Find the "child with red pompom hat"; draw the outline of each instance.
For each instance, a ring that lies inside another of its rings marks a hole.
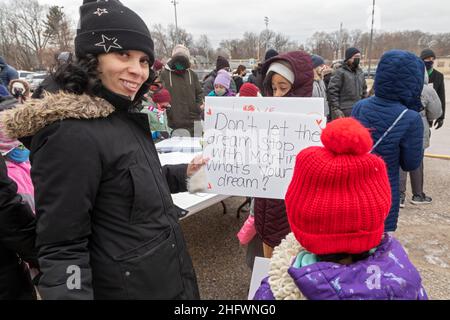
[[[293,177],[285,197],[288,220],[292,231],[274,250],[270,263],[269,276],[263,280],[254,298],[258,300],[306,299],[317,300],[375,299],[379,300],[390,299],[421,300],[428,299],[421,282],[421,277],[399,242],[389,234],[384,232],[384,223],[391,205],[391,192],[385,163],[380,157],[370,153],[373,143],[369,131],[353,118],[343,118],[331,122],[323,131],[321,138],[324,147],[310,147],[300,152],[297,156]]]

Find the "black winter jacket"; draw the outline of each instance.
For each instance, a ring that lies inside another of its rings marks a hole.
[[[359,67],[355,72],[349,66],[345,64],[340,68],[336,70],[333,76],[332,76],[328,85],[328,101],[331,112],[336,109],[345,110],[351,109],[355,103],[367,97],[367,86],[364,73]]]
[[[17,185],[7,176],[7,168],[4,159],[0,155],[0,300],[35,299],[34,289],[30,279],[25,261],[34,267],[38,267],[35,245],[35,218],[31,209],[22,199],[17,193]]]
[[[186,190],[186,165],[168,166],[162,167],[152,140],[147,115],[130,111],[130,101],[110,93],[104,95],[105,99],[81,95],[73,95],[60,92],[29,103],[10,112],[2,121],[10,135],[18,137],[32,136],[30,144],[33,182],[35,186],[35,198],[38,217],[37,230],[37,244],[42,274],[39,284],[40,293],[44,299],[199,299],[199,294],[194,271],[178,221],[179,210],[172,202],[171,194]]]
[[[442,114],[439,119],[445,119],[446,98],[445,93],[445,88],[444,75],[440,72],[434,69],[432,73],[429,77],[429,83],[432,83],[434,88],[438,95],[440,99],[442,107]]]

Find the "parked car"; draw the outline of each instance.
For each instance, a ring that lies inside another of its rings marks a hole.
[[[18,72],[19,79],[23,80],[27,80],[25,79],[30,75],[34,73],[31,71],[21,70],[16,71]]]
[[[370,73],[369,75],[368,68],[363,68],[363,71],[366,78],[370,78],[373,79],[375,78],[376,70],[377,70],[376,67],[371,67]]]
[[[30,91],[32,91],[33,92],[48,75],[47,73],[34,73],[30,75],[25,79],[29,82],[30,86]]]

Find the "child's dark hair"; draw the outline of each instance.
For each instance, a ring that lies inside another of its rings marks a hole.
[[[354,263],[363,260],[367,259],[370,255],[370,251],[368,251],[358,254],[352,254],[342,253],[334,254],[322,255],[318,255],[319,260],[325,262],[331,262],[338,263],[343,260],[350,258],[353,264]]]
[[[238,75],[246,70],[246,67],[243,65],[239,65],[237,69],[236,74],[238,74]]]

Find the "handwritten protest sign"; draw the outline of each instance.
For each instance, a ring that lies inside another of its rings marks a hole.
[[[247,98],[206,99],[205,111],[204,155],[210,159],[207,166],[208,192],[220,194],[283,199],[292,175],[296,156],[299,151],[309,146],[321,145],[320,136],[326,122],[323,116],[323,100],[319,99],[289,98],[288,103],[281,108],[276,99],[260,98],[253,98],[250,104]],[[300,113],[304,109],[308,113]]]

